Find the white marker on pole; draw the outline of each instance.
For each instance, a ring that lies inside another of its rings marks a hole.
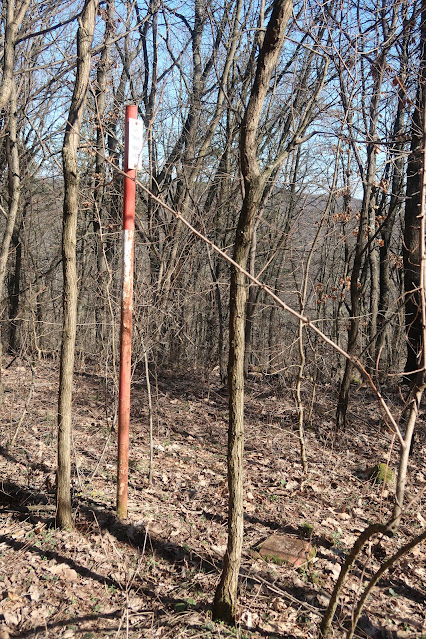
[[[127,163],[128,169],[133,170],[142,169],[143,132],[143,121],[133,118],[129,118],[128,123],[128,143],[129,143],[127,151],[128,152]]]

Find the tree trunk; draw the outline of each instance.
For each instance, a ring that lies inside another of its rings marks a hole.
[[[104,340],[106,336],[106,309],[108,293],[108,286],[109,266],[107,260],[103,229],[104,223],[103,208],[106,176],[105,167],[105,123],[107,79],[109,56],[114,27],[114,14],[115,8],[113,0],[108,0],[105,18],[105,30],[103,47],[97,68],[97,73],[95,93],[95,104],[97,124],[96,133],[96,149],[94,187],[94,200],[93,225],[96,241],[96,251],[98,286],[98,297],[95,309],[96,337],[98,352],[102,354],[104,346]]]
[[[407,178],[403,250],[404,272],[405,308],[405,321],[407,340],[407,357],[405,367],[406,378],[410,381],[415,378],[415,372],[420,367],[418,358],[421,351],[422,328],[420,306],[420,272],[419,229],[420,225],[419,214],[421,202],[420,184],[421,186],[422,142],[421,119],[424,108],[424,83],[426,79],[426,39],[424,35],[425,27],[423,24],[422,29],[421,73],[411,128],[411,147],[407,165]]]
[[[374,373],[376,362],[376,347],[379,306],[380,284],[380,255],[379,248],[375,237],[376,229],[377,189],[373,188],[370,202],[368,219],[368,231],[369,247],[368,256],[370,275],[370,318],[369,335],[370,341],[368,350],[370,355],[368,363],[368,369]]]
[[[407,189],[406,212],[404,235],[404,267],[406,280],[405,289],[407,295],[405,308],[408,343],[408,352],[406,372],[414,383],[407,404],[408,416],[405,431],[404,441],[401,447],[393,515],[396,528],[400,524],[405,493],[408,464],[412,441],[426,383],[426,248],[425,244],[426,226],[426,105],[425,97],[426,85],[426,0],[422,0],[421,18],[420,67],[416,105],[412,126],[413,139],[407,169]],[[415,284],[417,290],[411,290]],[[415,236],[417,231],[417,241]]]
[[[247,379],[252,361],[253,339],[253,332],[254,316],[257,298],[257,292],[255,286],[251,285],[248,289],[246,308],[245,329],[245,346],[244,369],[244,377]],[[256,230],[258,225],[258,221],[254,227],[250,252],[249,267],[249,271],[251,275],[255,275],[256,243]]]
[[[78,213],[78,196],[79,180],[77,156],[80,130],[86,101],[91,61],[91,49],[95,20],[98,8],[98,0],[86,0],[84,7],[79,19],[79,27],[77,37],[77,72],[62,151],[64,182],[63,222],[62,243],[63,275],[63,323],[60,368],[58,410],[58,457],[57,480],[57,525],[63,528],[71,528],[73,524],[71,508],[71,456],[72,392],[77,316],[77,286],[76,237]]]
[[[383,379],[386,371],[390,367],[392,359],[392,353],[388,348],[386,351],[386,357],[383,358],[382,352],[389,341],[390,334],[389,330],[388,321],[389,321],[387,312],[389,307],[391,288],[391,278],[389,257],[392,232],[394,227],[395,220],[401,209],[403,198],[403,166],[397,166],[397,161],[395,161],[395,171],[394,178],[392,182],[394,186],[391,202],[381,231],[380,260],[380,270],[379,281],[380,285],[379,298],[379,306],[377,328],[376,351],[375,362],[380,362],[379,371],[379,378]],[[392,334],[392,344],[397,344],[396,334]],[[391,205],[394,199],[395,205]],[[399,176],[395,175],[398,170]]]
[[[229,495],[228,518],[228,541],[221,578],[215,594],[213,609],[214,618],[233,624],[235,620],[239,569],[240,568],[243,536],[243,460],[244,438],[244,355],[245,309],[247,294],[245,276],[233,268],[231,274],[230,297],[230,323],[228,373],[229,401],[228,452],[228,483]],[[275,0],[262,47],[259,56],[255,79],[249,102],[241,125],[240,148],[240,159],[245,191],[242,207],[237,228],[234,250],[234,259],[240,267],[246,268],[253,234],[255,216],[268,176],[266,172],[261,174],[257,158],[257,148],[256,139],[260,117],[272,73],[277,63],[284,42],[287,23],[292,9],[292,0]]]
[[[19,158],[17,140],[16,113],[16,95],[15,88],[12,87],[10,95],[9,131],[6,143],[8,166],[9,182],[8,186],[9,190],[9,209],[5,229],[3,235],[0,251],[0,301],[3,297],[3,294],[9,250],[20,200],[20,188],[21,184]],[[3,396],[3,387],[1,378],[2,346],[1,333],[0,336],[0,404]]]
[[[25,203],[21,221],[15,228],[12,235],[12,243],[15,253],[15,260],[13,276],[10,278],[9,297],[10,302],[9,313],[9,352],[13,354],[17,352],[19,346],[18,333],[18,328],[21,322],[17,320],[19,309],[22,268],[22,242],[21,233],[25,217],[29,202]]]
[[[0,112],[4,109],[10,98],[14,85],[13,75],[15,60],[15,45],[16,35],[28,8],[31,0],[24,0],[18,8],[15,7],[15,0],[7,0],[6,5],[6,25],[3,49],[3,70],[2,79],[0,85]]]
[[[387,320],[386,313],[389,306],[390,290],[390,268],[389,261],[390,243],[395,220],[399,214],[403,204],[404,198],[403,188],[404,184],[405,158],[404,151],[405,145],[403,132],[404,132],[406,108],[405,91],[409,58],[408,51],[408,46],[411,29],[411,22],[407,20],[404,35],[401,46],[399,79],[401,83],[398,89],[398,103],[393,130],[393,143],[389,151],[392,162],[392,175],[390,187],[391,195],[387,215],[381,229],[380,264],[380,286],[378,328],[378,337],[376,341],[376,361],[378,360],[385,345],[388,332],[386,324]],[[387,363],[388,368],[391,360],[391,354],[388,352]]]
[[[367,166],[363,181],[364,192],[360,215],[354,260],[352,269],[350,289],[351,297],[351,314],[348,338],[347,353],[352,356],[356,354],[357,348],[359,331],[361,320],[361,306],[363,289],[361,279],[367,244],[366,235],[369,226],[374,226],[372,206],[373,206],[375,189],[374,184],[376,173],[376,147],[374,141],[376,134],[379,112],[379,104],[381,93],[381,88],[385,66],[386,56],[384,52],[375,64],[374,71],[375,81],[369,109],[369,122],[367,154]],[[336,432],[346,427],[346,417],[349,399],[349,392],[353,370],[353,364],[351,359],[346,359],[344,375],[340,387],[336,415]],[[377,294],[374,304],[376,320],[377,318]],[[375,231],[370,229],[369,236]]]

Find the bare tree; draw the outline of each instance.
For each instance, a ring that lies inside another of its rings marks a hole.
[[[3,64],[3,73],[0,85],[0,111],[5,107],[10,98],[14,83],[13,76],[15,64],[15,48],[18,31],[30,4],[31,0],[24,0],[19,3],[15,3],[15,0],[8,0],[5,4],[5,30],[4,41]]]
[[[396,43],[399,53],[399,72],[394,81],[397,85],[397,105],[392,135],[392,142],[389,147],[388,155],[389,160],[386,164],[386,171],[382,182],[383,186],[382,195],[376,217],[385,216],[380,228],[381,241],[380,246],[380,289],[378,310],[376,350],[375,359],[379,363],[389,334],[389,319],[391,304],[391,268],[390,259],[392,235],[395,223],[402,210],[404,199],[404,194],[406,162],[406,144],[404,132],[407,107],[406,100],[409,58],[409,42],[415,20],[407,18],[408,7],[403,5],[402,9],[404,17],[402,38]],[[388,355],[388,368],[391,361],[391,353]],[[389,202],[386,210],[386,201],[389,196]]]
[[[352,118],[350,102],[344,80],[343,61],[339,60],[340,68],[339,72],[342,102],[346,111],[346,118],[349,124],[352,145],[363,184],[363,196],[359,217],[354,256],[350,278],[350,298],[351,302],[347,349],[349,354],[353,355],[357,352],[360,328],[362,320],[363,300],[368,275],[370,271],[370,334],[372,338],[372,353],[376,354],[375,343],[377,331],[377,319],[379,307],[379,255],[375,240],[376,203],[378,191],[378,185],[376,180],[377,164],[377,140],[382,88],[386,67],[387,56],[396,36],[398,29],[399,12],[401,2],[396,2],[391,9],[391,20],[389,28],[385,20],[380,21],[381,39],[376,44],[376,58],[371,61],[370,72],[372,79],[368,110],[364,118],[366,142],[366,161],[365,166],[355,139],[355,135],[352,126]],[[336,415],[336,431],[345,427],[353,365],[349,358],[345,363],[345,370],[340,387]],[[351,98],[355,97],[355,87],[351,86]],[[363,57],[360,64],[364,67]]]
[[[13,77],[15,62],[15,50],[17,34],[29,6],[31,0],[24,0],[16,6],[15,0],[9,0],[2,6],[5,10],[5,23],[4,34],[2,76],[0,84],[0,111],[4,110],[11,98],[9,129],[7,141],[7,149],[9,172],[9,209],[6,226],[2,239],[0,251],[0,300],[2,299],[8,254],[20,198],[20,188],[19,159],[17,145],[16,118],[16,90]],[[0,335],[0,404],[3,396],[3,387],[1,378],[2,344]]]
[[[420,358],[422,351],[423,328],[422,324],[420,279],[421,275],[421,247],[419,231],[421,221],[419,215],[422,191],[422,150],[423,140],[422,119],[426,101],[425,97],[426,77],[426,33],[424,21],[426,17],[426,9],[424,1],[422,7],[420,66],[419,78],[415,106],[413,111],[411,129],[411,144],[407,167],[406,192],[403,251],[404,265],[405,317],[408,350],[405,368],[406,377],[413,382],[420,367]]]
[[[63,230],[62,243],[63,277],[63,322],[58,405],[58,458],[57,481],[57,523],[60,527],[69,528],[73,525],[71,506],[71,439],[72,417],[72,392],[75,344],[77,321],[77,278],[76,255],[76,236],[79,202],[79,172],[77,160],[77,153],[80,141],[80,130],[86,101],[91,63],[91,48],[93,39],[95,20],[98,8],[98,0],[86,0],[79,21],[79,27],[77,35],[77,70],[62,152],[64,180]]]
[[[16,111],[17,107],[15,86],[12,86],[10,92],[10,103],[8,129],[8,135],[6,139],[6,147],[8,166],[8,188],[9,194],[8,203],[9,207],[7,218],[6,227],[3,234],[0,252],[0,301],[2,298],[6,273],[6,269],[10,245],[20,201],[21,182],[17,135],[17,116]],[[0,368],[1,370],[2,350],[2,344],[0,335]],[[0,372],[0,402],[3,391]]]
[[[239,270],[233,269],[231,275],[230,304],[230,322],[228,376],[229,400],[228,453],[228,486],[229,494],[228,517],[228,543],[225,555],[222,575],[214,598],[213,611],[214,617],[230,623],[235,623],[239,569],[241,560],[243,533],[243,460],[244,438],[244,346],[246,287],[245,277]],[[276,0],[273,5],[273,9],[259,56],[254,84],[242,124],[240,139],[240,157],[245,193],[239,220],[234,248],[234,261],[245,270],[247,263],[253,234],[254,220],[267,180],[274,167],[270,167],[262,173],[260,169],[257,154],[257,133],[263,105],[268,90],[271,77],[278,60],[285,38],[287,23],[291,13],[292,5],[291,0]]]

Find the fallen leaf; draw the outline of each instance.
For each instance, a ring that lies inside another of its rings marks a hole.
[[[7,595],[10,601],[15,603],[18,602],[22,602],[22,597],[16,593],[12,591],[8,591]]]
[[[330,597],[325,595],[319,594],[317,594],[317,599],[320,606],[325,608],[328,607],[330,601]]]
[[[75,570],[71,568],[66,564],[56,564],[48,567],[48,571],[52,574],[65,579],[68,581],[74,582],[78,580],[78,574]]]
[[[352,517],[351,516],[349,513],[343,512],[339,512],[341,513],[337,513],[337,516],[342,520],[348,520]]]
[[[298,487],[299,489],[299,482],[298,482],[294,480],[292,481],[290,481],[285,484],[284,488],[289,491],[296,490]]]
[[[6,626],[2,625],[1,627],[0,625],[0,639],[10,639],[10,635],[8,630]]]
[[[20,623],[21,619],[21,615],[19,610],[13,611],[4,610],[3,612],[3,616],[5,621],[8,626],[16,626]]]
[[[38,602],[40,598],[40,592],[36,585],[34,584],[33,584],[29,587],[28,591],[28,595],[30,596],[31,601]]]
[[[142,608],[144,604],[144,600],[140,597],[130,597],[128,602],[128,606],[130,610],[134,611],[138,611]]]

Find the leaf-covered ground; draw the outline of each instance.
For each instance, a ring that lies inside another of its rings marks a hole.
[[[353,388],[348,430],[335,442],[332,433],[336,388],[317,387],[312,403],[312,384],[307,380],[304,392],[307,414],[311,413],[306,435],[309,475],[303,476],[300,463],[296,412],[291,388],[274,381],[249,381],[246,400],[245,527],[238,628],[232,629],[211,620],[210,606],[218,579],[227,536],[226,434],[227,422],[227,394],[216,376],[186,375],[168,372],[152,382],[154,441],[153,483],[148,486],[149,441],[147,393],[143,373],[134,374],[128,520],[120,523],[115,516],[116,431],[110,429],[114,422],[115,392],[113,382],[87,369],[74,375],[73,496],[75,531],[61,531],[54,528],[54,497],[56,441],[57,364],[51,361],[35,362],[34,387],[29,366],[17,358],[2,372],[6,394],[1,411],[0,486],[0,639],[15,637],[95,638],[106,637],[195,637],[300,638],[317,637],[319,623],[346,554],[358,535],[371,521],[385,521],[391,512],[393,488],[373,484],[366,475],[369,467],[387,459],[393,438],[381,421],[372,395],[364,388]],[[365,608],[356,637],[426,637],[426,548],[424,543],[407,555],[379,582]],[[426,525],[425,423],[420,419],[415,447],[410,463],[407,503],[417,497],[396,539],[375,539],[361,556],[343,593],[333,627],[333,636],[344,637],[355,602],[367,580],[387,557]],[[273,532],[283,532],[312,541],[316,557],[300,568],[266,562],[256,550],[260,543]],[[397,393],[390,397],[396,412],[402,407]],[[390,467],[396,468],[397,447],[393,445]],[[14,447],[6,448],[20,423]]]

